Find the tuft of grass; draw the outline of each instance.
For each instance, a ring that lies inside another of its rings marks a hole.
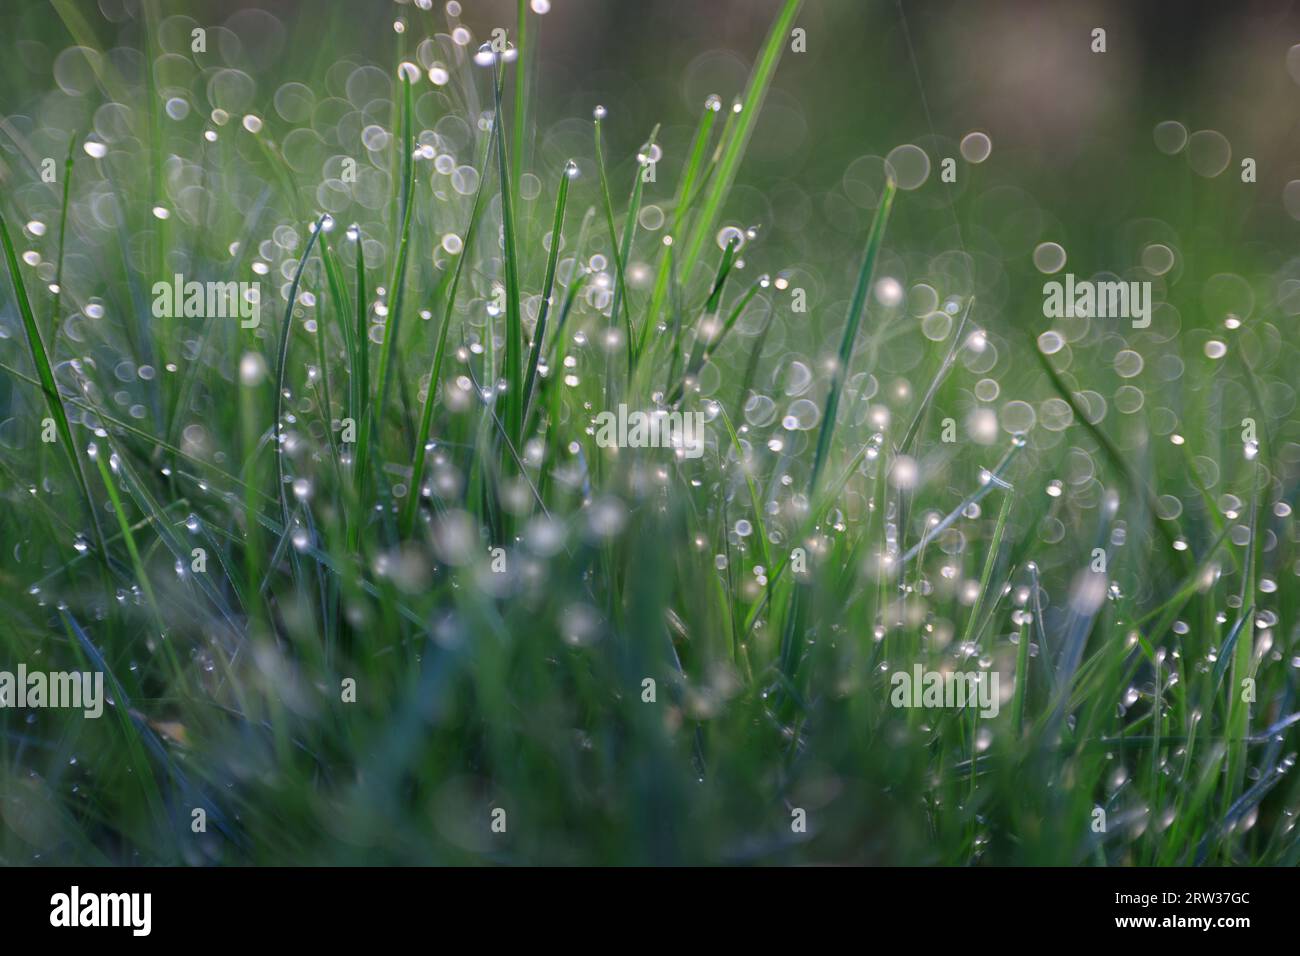
[[[1015,148],[958,167],[960,190],[938,179],[902,190],[881,161],[914,124],[894,77],[914,75],[887,28],[860,31],[864,54],[809,71],[784,58],[801,4],[775,0],[747,83],[683,111],[670,70],[632,86],[574,64],[559,96],[538,38],[570,39],[522,2],[508,4],[518,58],[471,63],[484,13],[407,10],[377,64],[346,30],[218,67],[198,56],[198,85],[120,70],[121,54],[95,56],[58,86],[16,75],[0,136],[27,165],[0,168],[4,207],[0,230],[9,281],[0,290],[0,663],[101,670],[114,701],[107,719],[1,711],[0,861],[107,864],[648,864],[810,863],[1126,865],[1297,864],[1297,612],[1295,345],[1283,332],[1294,268],[1270,243],[1222,243],[1247,217],[1212,193],[1189,220],[1184,182],[1160,166],[1116,184],[1124,204],[1027,197],[1034,168]],[[1142,256],[1084,236],[1137,234],[1092,218],[1142,206],[1179,263],[1155,284],[1168,306],[1145,331],[1115,321],[1053,325],[1061,348],[1039,347],[1041,276],[1024,246],[1033,223],[1059,225],[1077,267],[1145,276]],[[17,21],[32,50],[139,46],[151,64],[171,44],[155,3],[115,24],[76,4],[54,0],[58,21]],[[151,282],[174,269],[197,281],[259,280],[272,323],[244,330],[226,315],[152,317]],[[914,669],[1000,674],[999,712],[895,706],[894,678]],[[699,447],[608,446],[601,421],[620,408],[701,425]],[[84,143],[74,124],[114,116],[106,156],[67,160],[58,189],[34,179],[43,149]],[[347,21],[336,5],[271,11],[304,37]],[[761,120],[768,97],[804,105],[807,133]],[[1229,273],[1251,290],[1221,315],[1214,296]],[[849,28],[846,12],[827,9],[810,43]],[[842,109],[857,87],[880,89],[880,110]],[[648,181],[630,138],[663,151]],[[202,805],[213,827],[195,836],[183,809]],[[585,118],[600,101],[620,104],[619,123]],[[683,43],[716,46],[707,16]],[[54,420],[60,450],[38,440],[43,418]],[[343,156],[364,158],[354,183],[338,167]]]

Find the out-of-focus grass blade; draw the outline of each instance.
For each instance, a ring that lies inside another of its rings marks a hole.
[[[1212,679],[1212,685],[1216,693],[1222,682],[1224,676],[1233,657],[1233,652],[1242,631],[1248,620],[1254,613],[1253,605],[1243,611],[1225,639],[1219,651]]]
[[[99,407],[89,402],[68,396],[64,398],[65,404],[93,413],[99,422],[110,424],[142,440],[147,446],[160,448],[177,457],[209,471],[242,490],[246,489],[245,483],[236,476],[229,473],[212,463],[199,458],[135,425],[107,414]],[[0,370],[17,379],[37,387],[41,387],[41,382],[3,363],[0,363]],[[255,492],[263,495],[268,502],[274,500],[260,492]]]
[[[232,826],[219,805],[206,793],[193,785],[143,718],[137,715],[129,697],[102,655],[67,609],[59,611],[67,628],[95,667],[104,674],[114,699],[114,709],[127,732],[128,745],[139,755],[138,744],[142,742],[179,786],[189,805],[205,807],[209,817],[223,834],[237,845],[245,846],[246,842],[238,830]],[[162,805],[153,773],[141,776],[161,819]]]
[[[1030,335],[1029,348],[1038,360],[1056,391],[1070,406],[1075,418],[1103,448],[1109,461],[1120,473],[1132,492],[1144,501],[1150,514],[1158,516],[1155,494],[1136,474],[1129,465],[1123,454],[1103,431],[1090,421],[1086,412],[1051,363],[1038,347],[1036,338]],[[1178,554],[1185,571],[1190,570],[1190,557],[1174,548],[1174,537],[1165,521],[1157,517],[1153,523],[1171,550]]]
[[[118,469],[116,475],[126,493],[134,500],[142,513],[148,517],[156,533],[175,559],[187,563],[192,559],[189,546],[177,536],[165,511],[145,488],[124,456],[123,449],[117,446],[111,432],[106,439],[111,451],[117,455]],[[195,574],[190,578],[208,598],[219,614],[235,645],[243,639],[242,629],[234,613],[225,597],[212,581],[210,574]]]
[[[976,490],[966,497],[962,502],[940,521],[928,526],[921,539],[906,552],[900,560],[900,564],[907,564],[933,540],[954,523],[970,505],[978,502],[996,486],[1008,487],[1002,477],[1015,455],[1024,446],[1023,442],[1014,443],[998,464]]]
[[[123,540],[126,546],[137,581],[153,616],[160,637],[165,637],[165,627],[157,600],[141,557],[110,471],[109,465],[104,458],[113,456],[101,456],[97,452],[91,455],[97,465],[103,482],[110,498]],[[176,663],[170,642],[163,640],[162,642],[174,668]]]
[[[934,377],[902,441],[898,447],[898,453],[902,455],[908,454],[928,408],[938,390],[955,361],[959,350],[963,344],[963,335],[974,301],[974,296],[967,300],[963,316],[940,368]]]

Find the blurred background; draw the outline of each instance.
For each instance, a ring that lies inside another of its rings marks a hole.
[[[798,14],[808,50],[784,55],[726,211],[735,222],[779,233],[783,260],[762,264],[775,273],[843,236],[853,250],[867,224],[883,174],[879,160],[900,144],[915,143],[928,152],[932,173],[895,219],[893,242],[934,238],[1008,266],[1012,283],[1038,241],[1060,242],[1077,273],[1123,272],[1134,258],[1128,233],[1134,220],[1155,219],[1186,241],[1199,230],[1220,234],[1224,220],[1270,249],[1293,234],[1283,199],[1286,184],[1300,176],[1300,54],[1288,61],[1288,49],[1300,35],[1300,14],[1290,0],[1221,3],[1033,2],[1029,1],[858,3],[809,0]],[[608,155],[619,180],[656,123],[664,153],[660,191],[670,195],[702,105],[711,93],[727,104],[742,93],[752,62],[778,6],[775,0],[662,0],[652,3],[550,0],[546,15],[530,18],[540,60],[529,65],[537,123],[524,147],[524,165],[548,183],[567,158],[590,156],[590,111],[598,103],[608,107]],[[428,12],[394,2],[305,3],[270,0],[256,5],[160,0],[156,12],[182,43],[185,24],[208,26],[221,60],[257,79],[251,105],[267,115],[278,84],[312,79],[335,64],[341,86],[349,63],[389,63],[395,55],[394,20],[412,20],[411,44],[444,18],[441,0]],[[0,110],[21,126],[33,103],[17,102],[72,41],[62,19],[42,3],[23,3],[0,10],[0,26],[14,48],[1,66]],[[128,75],[139,70],[139,0],[78,0],[97,41]],[[510,0],[465,0],[458,19],[480,43],[498,26],[513,34],[517,6]],[[1180,124],[1188,146],[1171,155],[1157,147],[1152,133],[1161,122]],[[991,139],[991,155],[978,165],[964,161],[959,144],[973,130]],[[1008,302],[1002,274],[985,277],[984,309]],[[936,173],[944,157],[958,161],[956,183],[942,183]],[[1240,182],[1240,159],[1255,159],[1257,183]],[[1092,52],[1095,28],[1105,29],[1105,54]],[[1200,261],[1194,267],[1220,271],[1232,263]],[[1213,255],[1213,241],[1187,254]]]
[[[1300,98],[1286,67],[1287,48],[1300,36],[1300,16],[1291,0],[1222,3],[1044,2],[1032,0],[878,3],[808,0],[797,20],[807,32],[807,53],[785,56],[746,161],[747,175],[785,178],[832,205],[849,155],[882,155],[896,144],[933,136],[952,149],[971,128],[985,130],[994,142],[993,165],[980,173],[986,181],[1002,170],[1048,206],[1087,194],[1094,212],[1121,215],[1138,194],[1114,187],[1120,177],[1144,181],[1153,160],[1150,131],[1162,119],[1223,133],[1237,155],[1259,161],[1259,190],[1279,209],[1281,186],[1300,173],[1295,147]],[[631,150],[660,122],[669,161],[678,160],[705,96],[715,92],[727,103],[742,92],[752,60],[779,5],[773,0],[657,0],[653,3],[553,0],[546,16],[533,20],[544,68],[536,76],[540,117],[558,147],[566,120],[586,120],[597,101],[610,108],[611,153]],[[236,42],[218,36],[215,45],[260,70],[307,74],[337,55],[343,37],[349,53],[383,63],[392,55],[392,20],[418,12],[410,4],[371,0],[335,4],[273,0],[255,4],[159,0],[159,17],[178,14],[208,27],[226,25]],[[29,88],[31,74],[46,74],[70,37],[46,3],[5,4],[0,22],[14,53],[1,66],[0,114],[14,112],[18,103],[4,101]],[[139,0],[77,0],[104,41],[136,45]],[[513,0],[464,0],[460,19],[480,42],[498,25],[513,33],[516,12]],[[1091,53],[1091,30],[1106,29],[1106,54]],[[120,24],[121,37],[103,35],[114,20]]]

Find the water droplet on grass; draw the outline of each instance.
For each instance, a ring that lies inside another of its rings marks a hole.
[[[893,179],[899,189],[908,191],[917,189],[927,181],[930,171],[930,159],[923,149],[913,144],[903,144],[890,151],[885,160],[885,166],[888,173]]]

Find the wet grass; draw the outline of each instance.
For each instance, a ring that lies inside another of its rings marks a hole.
[[[67,711],[0,709],[0,861],[115,863],[486,863],[1299,864],[1295,616],[1297,428],[1286,394],[1288,352],[1263,304],[1236,339],[1186,306],[1180,342],[1100,326],[1049,352],[985,301],[991,290],[940,265],[953,240],[915,239],[922,202],[882,168],[875,203],[845,241],[804,244],[725,217],[800,3],[782,3],[735,110],[667,117],[648,139],[598,117],[572,167],[548,160],[536,90],[538,17],[519,2],[518,57],[481,52],[488,70],[448,39],[431,54],[450,77],[433,92],[429,70],[384,66],[393,130],[340,120],[323,132],[369,159],[358,185],[300,170],[293,123],[268,115],[258,132],[209,118],[168,140],[155,90],[106,72],[90,96],[152,101],[105,159],[84,154],[77,129],[62,130],[63,182],[3,181],[0,365],[0,670],[102,668],[114,702],[98,722]],[[248,331],[235,318],[147,317],[151,281],[176,271],[194,279],[260,278],[264,322]],[[620,403],[704,416],[704,454],[598,445],[594,417]],[[893,706],[891,676],[915,666],[1001,675],[1000,712]],[[1149,358],[1180,353],[1181,380],[1145,378],[1146,407],[1099,416],[1090,393],[1111,375],[1117,336]],[[236,142],[219,160],[227,201],[198,204],[164,188],[171,153],[186,162]],[[429,129],[428,105],[465,120],[460,142]],[[1169,284],[1169,299],[1194,300],[1209,271]],[[158,258],[113,250],[118,235],[147,237]],[[416,6],[401,49],[436,26]],[[1202,342],[1226,335],[1230,359],[1207,363]],[[83,44],[96,34],[77,11],[57,3]],[[1023,397],[1040,411],[1027,428],[1008,428]],[[1241,417],[1257,421],[1258,442],[1237,441]],[[822,290],[809,312],[794,306],[804,289]],[[1162,428],[1158,410],[1184,409],[1175,428]],[[49,235],[9,223],[60,223]],[[310,156],[331,171],[335,148]],[[356,88],[379,80],[357,65]],[[662,142],[655,180],[643,172]]]

